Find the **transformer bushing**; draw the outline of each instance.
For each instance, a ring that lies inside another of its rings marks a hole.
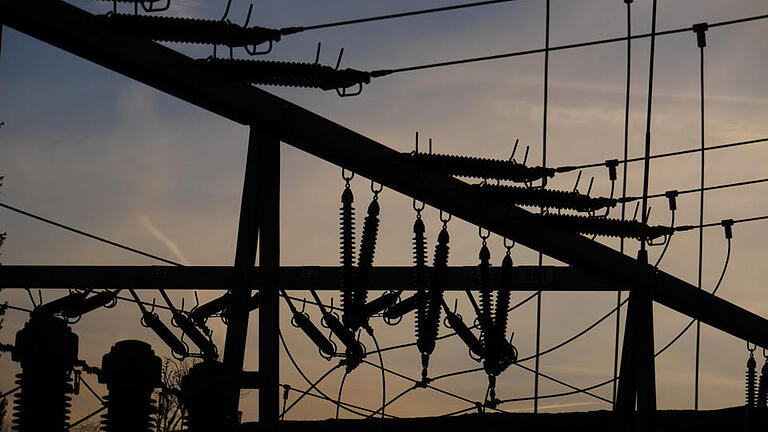
[[[239,420],[230,416],[230,408],[227,403],[228,399],[226,395],[232,394],[232,388],[238,385],[221,362],[209,360],[195,365],[186,376],[182,378],[181,387],[181,393],[182,401],[187,411],[184,423],[190,432],[229,431],[235,427]]]
[[[20,363],[22,371],[17,377],[17,384],[21,387],[14,400],[13,429],[19,432],[62,431],[68,430],[71,398],[69,394],[73,392],[72,379],[72,370],[77,359],[78,349],[78,338],[63,319],[50,316],[33,314],[22,330],[17,331],[12,359]]]
[[[150,430],[156,410],[152,396],[153,390],[161,384],[161,359],[156,355],[149,344],[136,340],[125,340],[116,343],[109,352],[103,356],[99,381],[107,386],[109,393],[106,404],[107,412],[102,418],[103,430],[109,432],[146,432]]]

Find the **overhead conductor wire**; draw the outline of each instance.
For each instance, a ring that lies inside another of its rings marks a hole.
[[[699,240],[698,263],[698,288],[702,290],[703,248],[704,201],[705,191],[705,110],[704,87],[704,48],[706,45],[706,34],[707,24],[699,24],[693,27],[697,37],[697,44],[699,48],[700,58],[700,131],[701,147],[700,188],[699,201],[700,205],[699,212]],[[699,405],[699,387],[700,365],[700,348],[701,324],[700,320],[696,320],[695,368],[694,391],[694,410],[698,411]],[[730,254],[730,238],[729,240],[729,256]]]
[[[632,0],[624,0],[627,7],[627,37],[626,66],[626,83],[625,106],[623,164],[622,185],[622,199],[626,199],[627,187],[627,169],[629,134],[629,124],[631,85],[631,8]],[[616,398],[619,357],[620,332],[621,314],[621,304],[622,298],[621,289],[617,290],[614,350],[614,357],[612,395],[612,403],[615,404]],[[622,200],[621,207],[621,219],[623,222],[626,218],[626,203]],[[624,254],[625,241],[624,237],[620,237],[620,253]]]
[[[546,0],[545,37],[544,66],[544,82],[542,144],[542,167],[546,167],[547,131],[548,107],[548,93],[549,59],[550,27],[550,0]],[[542,290],[537,290],[536,329],[536,335],[535,346],[536,352],[534,372],[534,401],[533,412],[538,413],[539,376],[540,370],[540,360],[541,324],[541,314]],[[540,268],[543,264],[543,254],[539,251],[538,258],[538,264]],[[542,180],[542,188],[546,187],[547,178],[545,176]],[[545,209],[541,207],[541,212],[544,213]]]

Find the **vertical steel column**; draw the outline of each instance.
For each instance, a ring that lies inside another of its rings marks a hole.
[[[252,272],[255,262],[258,241],[259,221],[258,203],[259,193],[257,162],[263,157],[259,154],[265,150],[262,142],[270,141],[264,131],[252,126],[250,130],[241,203],[235,260],[234,266],[238,274],[238,284],[231,289],[232,301],[229,310],[229,319],[227,327],[223,362],[228,371],[235,377],[242,371],[245,351],[249,312],[247,305],[251,294],[251,284]],[[234,419],[238,413],[239,391],[233,389],[233,394],[225,395],[231,410],[230,414]]]
[[[653,321],[653,303],[650,296],[650,290],[648,286],[640,288],[633,288],[630,293],[622,351],[620,376],[614,412],[616,419],[616,430],[623,432],[636,431],[655,431],[656,399]],[[641,250],[639,260],[647,263],[647,255]]]
[[[261,305],[259,311],[259,368],[262,378],[259,394],[259,420],[261,424],[271,429],[276,425],[279,415],[279,288],[278,273],[280,262],[280,226],[279,222],[280,192],[280,142],[278,137],[272,134],[264,134],[261,141],[258,164],[258,179],[260,192],[258,201],[260,228],[259,265],[264,284],[261,293]]]

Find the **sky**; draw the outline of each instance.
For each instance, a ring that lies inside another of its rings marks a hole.
[[[189,265],[229,265],[233,262],[248,129],[5,27],[0,62],[0,173],[5,179],[0,201]],[[412,151],[415,131],[433,140],[435,152],[507,159],[516,140],[530,149],[529,164],[541,164],[544,79],[544,56],[538,55],[404,73],[374,79],[358,97],[344,98],[316,89],[264,88],[399,151]],[[319,30],[285,37],[265,59],[313,62],[317,42],[322,42],[321,63],[333,65],[344,47],[343,67],[376,70],[544,47],[545,1],[520,0],[509,3],[402,19]],[[550,57],[546,164],[552,167],[622,158],[626,75],[625,43],[554,52]],[[760,21],[710,29],[705,50],[706,142],[711,145],[768,137],[768,84],[763,77],[768,61],[768,22]],[[337,265],[338,207],[343,185],[339,168],[283,144],[281,148],[281,265]],[[658,37],[653,96],[652,153],[668,152],[699,147],[699,55],[693,32]],[[0,257],[2,264],[95,265],[159,264],[0,209],[0,229],[9,235]],[[450,4],[445,1],[264,1],[256,3],[251,23],[271,27],[306,25]],[[768,313],[768,298],[761,283],[767,279],[764,221],[736,225],[730,261],[718,296],[765,317]],[[746,343],[705,325],[702,329],[700,407],[711,409],[742,404]],[[610,318],[575,342],[542,358],[541,371],[576,386],[589,386],[613,377],[615,317]],[[551,0],[551,45],[560,45],[627,34],[624,1]],[[118,339],[135,338],[149,341],[160,356],[170,356],[160,340],[140,325],[136,306],[123,301],[115,309],[94,311],[72,327],[80,338],[80,357],[95,365]],[[557,345],[608,312],[616,303],[616,293],[545,293],[542,297],[542,348]],[[694,333],[690,331],[656,361],[658,402],[663,410],[693,407]],[[662,30],[768,13],[760,0],[671,0],[659,3],[658,28]],[[380,197],[382,225],[375,265],[411,265],[410,238],[414,215],[410,199],[385,188]],[[765,177],[766,144],[707,152],[706,185],[715,185]],[[710,192],[705,199],[704,222],[768,215],[765,184]],[[632,44],[629,157],[643,153],[649,66],[649,40],[637,40]],[[694,154],[651,162],[650,193],[698,188],[700,156]],[[699,236],[693,231],[675,235],[659,268],[696,285]],[[418,389],[392,404],[386,412],[399,416],[436,415],[468,407],[467,403],[433,392]],[[311,380],[332,368],[288,321],[288,309],[283,305],[281,326],[289,349]],[[381,399],[381,378],[377,369],[362,366],[346,379],[342,400],[376,409]],[[702,288],[711,291],[722,271],[727,246],[721,228],[709,228],[704,235]],[[455,218],[451,223],[451,265],[476,265],[480,241],[475,227]],[[455,337],[439,343],[429,367],[433,376],[478,367]],[[531,301],[509,316],[521,357],[534,353],[536,304]],[[500,399],[531,396],[534,375],[513,366],[500,377],[497,389]],[[476,372],[439,381],[436,385],[472,400],[483,400],[487,379]],[[220,19],[225,1],[175,0],[168,15]],[[689,319],[658,304],[655,308],[656,348],[665,345]],[[609,409],[609,404],[580,395],[541,401],[542,412]],[[413,341],[413,318],[408,316],[397,328],[373,322],[381,347]],[[385,366],[408,376],[419,377],[419,354],[412,348],[385,353]],[[334,405],[307,397],[285,416],[289,419],[321,419],[335,416]],[[593,195],[608,195],[611,187],[605,167],[583,172],[579,190],[584,191],[594,175]],[[698,194],[680,196],[676,224],[698,224]],[[651,0],[636,0],[632,6],[632,32],[649,32]],[[23,312],[8,311],[0,341],[9,344],[28,317]],[[303,390],[307,386],[281,350],[281,382]],[[352,183],[359,215],[371,199],[370,181],[356,176]],[[10,388],[18,366],[6,356],[0,357],[0,390]],[[629,196],[642,193],[642,164],[630,164],[627,179]],[[99,407],[94,397],[81,393],[74,400],[74,419]],[[245,368],[258,369],[256,325],[251,325]],[[664,200],[653,200],[651,224],[668,224],[671,217]],[[21,307],[32,306],[25,292],[11,289],[0,292],[0,299]],[[518,245],[511,251],[515,264],[536,265],[537,253]],[[257,418],[257,391],[251,391],[240,402],[246,420]],[[430,246],[440,227],[436,209],[423,211]],[[211,55],[210,47],[172,44],[173,48],[199,59]],[[96,13],[109,12],[110,3],[76,0],[70,3]],[[389,375],[386,384],[388,398],[409,387],[410,383]],[[550,188],[573,189],[576,172],[551,179]],[[243,23],[248,2],[234,0],[229,19]],[[342,375],[335,371],[319,387],[336,396]],[[488,239],[495,266],[503,256],[502,238]],[[568,390],[558,384],[541,379],[541,395]],[[215,341],[223,348],[224,324],[211,321]],[[502,405],[508,411],[531,411],[531,401]],[[177,303],[194,304],[193,292],[173,293]],[[470,305],[462,297],[458,312],[471,317]],[[64,291],[45,291],[46,301],[64,295]],[[635,256],[638,242],[628,241],[626,253]],[[594,390],[610,400],[611,385]],[[306,309],[316,323],[320,313],[309,305]],[[617,249],[616,239],[597,239]],[[661,248],[650,248],[651,259],[658,257]],[[200,292],[202,302],[217,294]],[[89,383],[104,394],[106,390],[91,379]],[[139,291],[149,301],[157,293]],[[513,302],[531,294],[514,293]]]

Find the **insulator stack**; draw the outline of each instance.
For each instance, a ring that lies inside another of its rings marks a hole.
[[[118,290],[112,291],[104,291],[88,297],[83,296],[81,301],[63,308],[61,315],[66,318],[76,318],[101,307],[108,307],[116,301]]]
[[[161,385],[161,359],[156,355],[149,344],[136,340],[125,340],[116,343],[109,352],[103,356],[99,381],[107,386],[109,393],[106,399],[107,412],[102,418],[103,431],[108,432],[148,432],[153,426],[156,409],[155,402],[152,398],[153,390]]]
[[[314,290],[309,290],[320,308],[323,316],[322,323],[325,327],[330,329],[333,334],[344,344],[346,349],[345,354],[346,354],[345,365],[348,372],[356,368],[361,362],[365,355],[365,349],[356,338],[354,333],[347,327],[342,324],[337,317],[326,309],[322,304],[321,300]]]
[[[197,325],[204,325],[207,319],[212,316],[225,310],[229,305],[231,301],[231,293],[225,293],[225,294],[208,302],[196,307],[190,311],[190,317]]]
[[[756,362],[752,353],[750,353],[750,356],[747,362],[747,366],[745,390],[745,430],[751,432],[754,430],[755,420],[756,394]]]
[[[480,263],[478,266],[478,288],[480,296],[480,316],[479,318],[482,331],[482,339],[486,344],[488,339],[493,340],[493,336],[488,334],[494,330],[491,328],[493,307],[491,283],[490,278],[490,252],[484,240],[479,255]]]
[[[507,253],[502,261],[501,268],[501,272],[500,285],[498,289],[494,315],[494,326],[498,332],[502,337],[506,337],[508,321],[508,316],[510,305],[510,300],[511,292],[510,287],[513,269],[513,262],[509,253]]]
[[[618,199],[599,197],[593,197],[573,191],[569,191],[491,184],[474,185],[473,188],[485,198],[514,204],[518,205],[573,210],[583,212],[591,212],[606,208],[616,207]]]
[[[340,243],[341,267],[339,284],[341,288],[341,304],[343,311],[343,321],[347,325],[354,315],[354,308],[355,304],[354,295],[354,282],[355,270],[353,266],[355,259],[354,228],[355,223],[353,202],[354,198],[352,191],[347,183],[341,198],[342,204],[340,211]]]
[[[632,238],[640,240],[651,240],[660,237],[671,235],[675,232],[674,228],[665,226],[650,226],[638,221],[607,218],[599,218],[571,215],[551,214],[531,215],[531,217],[543,220],[547,224],[556,229],[584,234],[598,235],[611,237]]]
[[[423,306],[419,308],[417,319],[417,347],[421,353],[422,365],[422,379],[426,381],[429,356],[434,351],[439,328],[441,309],[443,301],[443,279],[448,260],[449,248],[449,235],[445,224],[438,235],[438,239],[433,260],[433,272],[428,291],[422,301]]]
[[[198,44],[224,45],[230,47],[242,47],[261,44],[267,42],[276,42],[280,40],[282,35],[281,30],[259,27],[244,27],[227,21],[198,19],[164,16],[149,15],[119,14],[112,13],[101,17],[105,25],[111,29],[143,38],[163,42],[178,42]]]
[[[542,167],[529,167],[512,161],[452,155],[425,153],[412,153],[412,158],[425,166],[433,170],[456,176],[486,179],[507,180],[524,183],[555,176],[555,169]]]
[[[186,411],[184,422],[187,429],[192,432],[227,431],[233,429],[235,425],[239,423],[238,419],[232,418],[227,396],[237,392],[237,381],[224,366],[223,364],[217,361],[204,361],[193,366],[187,375],[182,378],[181,387],[181,399]]]
[[[756,407],[761,410],[765,410],[768,406],[768,357],[762,367],[760,376],[759,380],[756,403]]]
[[[17,375],[20,390],[16,395],[14,403],[13,426],[17,432],[63,431],[68,429],[71,397],[68,395],[74,391],[71,382],[71,373],[78,356],[78,338],[63,319],[45,315],[34,315],[16,335],[15,346],[11,359],[20,363],[23,372]]]
[[[198,62],[203,69],[226,78],[256,84],[294,87],[317,88],[324,90],[342,89],[370,83],[371,75],[367,72],[348,68],[339,70],[320,64],[259,60],[229,59],[211,58]]]
[[[378,199],[374,198],[371,202],[367,210],[367,214],[364,221],[360,244],[360,250],[358,258],[356,281],[356,290],[354,294],[355,309],[358,315],[351,324],[351,329],[356,330],[361,326],[366,325],[368,316],[365,313],[370,276],[374,258],[380,222],[379,218],[380,210]]]

